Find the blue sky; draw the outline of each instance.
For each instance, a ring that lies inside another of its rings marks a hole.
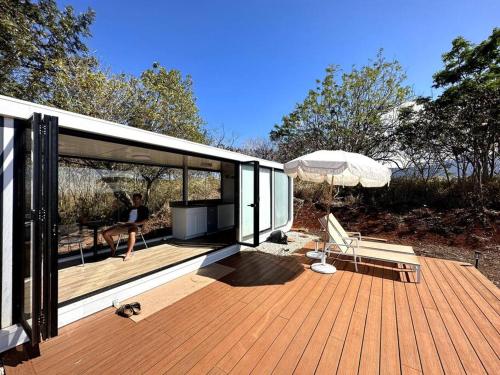
[[[460,35],[474,42],[479,42],[487,37],[495,26],[500,26],[500,0],[370,1],[265,0],[249,1],[226,0],[140,1],[107,1],[71,0],[58,2],[62,5],[72,4],[78,12],[90,7],[96,11],[96,20],[92,27],[93,36],[88,43],[92,51],[115,72],[139,74],[156,60],[168,68],[174,68],[193,77],[194,88],[202,116],[212,130],[223,125],[227,133],[235,133],[239,145],[249,138],[266,137],[273,126],[299,102],[315,84],[315,79],[322,78],[327,64],[337,64],[346,69],[364,64],[382,47],[386,58],[397,58],[407,71],[408,81],[418,95],[432,95],[432,74],[441,67],[441,54],[449,49],[453,38]]]

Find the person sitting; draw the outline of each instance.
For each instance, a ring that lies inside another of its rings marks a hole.
[[[111,256],[115,256],[116,249],[113,238],[113,236],[128,233],[128,246],[124,261],[131,259],[131,253],[136,241],[136,235],[138,231],[138,227],[144,224],[149,217],[149,209],[142,204],[142,195],[139,193],[134,193],[132,199],[134,205],[128,209],[128,218],[127,222],[120,222],[108,228],[101,233],[111,249]]]

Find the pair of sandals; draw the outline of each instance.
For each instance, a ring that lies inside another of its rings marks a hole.
[[[116,313],[120,316],[127,318],[131,317],[133,315],[139,315],[141,311],[141,306],[139,302],[132,302],[134,303],[126,304],[118,308]]]

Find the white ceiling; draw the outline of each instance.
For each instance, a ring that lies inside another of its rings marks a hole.
[[[190,156],[185,156],[181,154],[161,151],[140,147],[124,145],[116,143],[90,139],[63,134],[59,134],[59,155],[66,156],[92,158],[110,160],[124,162],[131,162],[147,164],[162,165],[173,167],[182,167],[185,158],[188,168],[196,169],[199,168],[217,171],[221,170],[221,162],[213,159]]]

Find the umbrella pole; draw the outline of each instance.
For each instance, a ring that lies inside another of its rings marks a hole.
[[[328,214],[327,225],[331,224],[330,223],[330,217],[332,200],[334,181],[334,176],[332,175],[328,200],[328,205],[327,216]]]
[[[336,272],[336,267],[326,262],[326,244],[330,239],[329,230],[328,232],[330,221],[331,223],[330,217],[332,200],[334,181],[334,177],[332,173],[332,178],[329,193],[328,201],[327,220],[326,237],[324,242],[322,258],[320,263],[316,263],[311,265],[311,269],[316,272],[327,274],[332,274]]]
[[[326,265],[326,244],[330,239],[330,235],[328,230],[330,226],[330,216],[331,210],[332,200],[334,181],[334,175],[332,174],[331,182],[330,185],[328,198],[327,203],[327,208],[328,206],[327,213],[327,221],[326,236],[324,245],[322,261],[323,265]]]

